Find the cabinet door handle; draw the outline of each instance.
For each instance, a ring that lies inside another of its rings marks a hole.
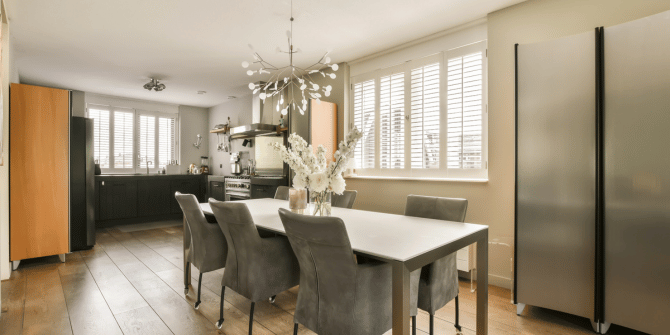
[[[103,180],[102,185],[103,187],[105,184]]]

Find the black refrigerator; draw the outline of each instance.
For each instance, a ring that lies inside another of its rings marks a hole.
[[[89,249],[95,245],[94,179],[94,153],[93,136],[94,120],[81,117],[71,117],[70,124],[70,235],[70,252]]]
[[[611,323],[653,334],[670,334],[670,173],[670,11],[634,21],[556,40],[516,46],[516,153],[515,218],[515,303],[520,314],[526,304],[560,311],[589,318],[597,332],[606,333]]]

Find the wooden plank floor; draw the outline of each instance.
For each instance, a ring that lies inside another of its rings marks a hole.
[[[219,319],[219,299],[222,270],[204,274],[201,297],[202,303],[198,311],[192,307],[196,297],[198,269],[192,268],[193,286],[186,296],[183,292],[182,250],[182,227],[177,226],[126,233],[116,228],[100,229],[97,233],[97,245],[91,250],[68,254],[66,263],[60,263],[57,256],[24,261],[8,280],[2,282],[2,306],[4,310],[0,319],[0,334],[248,334],[250,302],[231,290],[226,290],[224,309],[225,317],[224,327],[219,331],[213,324]],[[588,320],[549,310],[528,306],[522,316],[515,315],[515,306],[510,303],[510,291],[492,285],[489,289],[489,334],[593,334]],[[275,304],[261,302],[256,305],[254,317],[254,334],[292,334],[293,320],[298,286],[277,296]],[[476,293],[471,293],[468,281],[461,281],[460,318],[464,334],[475,334]],[[454,327],[454,301],[436,313],[435,334],[456,334]],[[419,334],[428,333],[429,316],[421,311],[417,323]],[[643,334],[613,325],[609,333],[613,335]],[[301,326],[299,334],[314,334]]]

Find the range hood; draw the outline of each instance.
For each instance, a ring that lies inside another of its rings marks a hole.
[[[252,95],[252,120],[251,124],[235,127],[230,129],[230,139],[250,138],[263,135],[277,134],[276,133],[277,126],[273,122],[273,117],[271,109],[264,113],[264,102],[259,98],[260,91]],[[264,82],[259,82],[258,85],[264,85]]]

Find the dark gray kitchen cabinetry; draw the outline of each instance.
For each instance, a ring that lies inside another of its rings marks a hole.
[[[131,218],[137,216],[137,180],[117,180],[113,181],[99,181],[100,213],[100,221]]]
[[[181,218],[181,210],[174,196],[175,192],[194,194],[201,202],[206,200],[207,176],[202,175],[101,175],[96,177],[95,204],[96,226],[100,227]]]
[[[138,180],[138,216],[142,217],[149,216],[171,214],[171,201],[174,197],[171,196],[171,186],[169,182],[155,178],[156,179],[150,179]]]
[[[225,183],[220,181],[211,181],[209,182],[210,188],[210,192],[209,197],[213,198],[220,201],[225,201]]]
[[[203,202],[204,194],[203,189],[201,185],[201,180],[193,179],[182,179],[180,180],[173,180],[171,183],[171,209],[172,213],[177,214],[181,213],[181,209],[174,195],[177,191],[183,194],[195,194],[199,201]]]

